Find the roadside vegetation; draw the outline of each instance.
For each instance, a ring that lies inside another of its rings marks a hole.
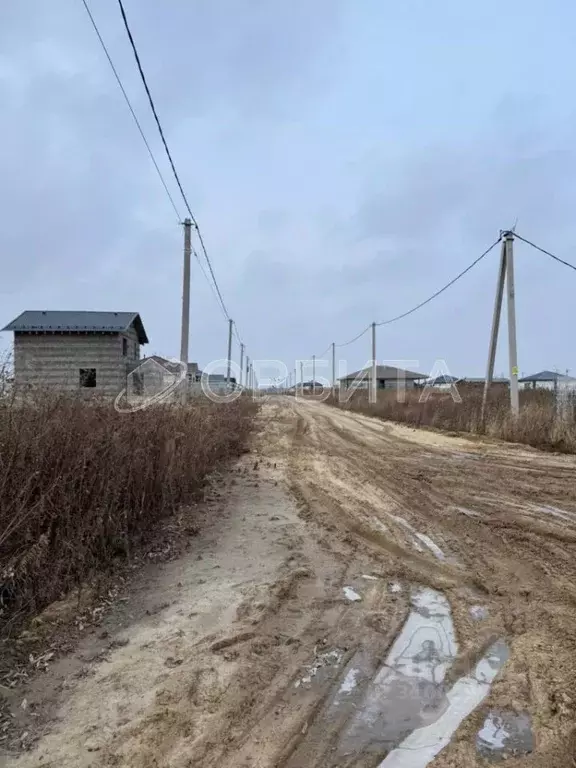
[[[109,402],[84,402],[80,399],[44,395],[31,402],[19,402],[10,395],[0,398],[0,633],[7,631],[85,581],[108,572],[119,559],[127,559],[163,516],[168,516],[190,502],[210,472],[244,451],[257,408],[247,397],[230,404],[215,404],[203,398],[185,407],[162,405],[134,413],[119,414]]]
[[[339,403],[337,398],[332,397],[327,401],[332,405],[388,420],[404,423],[416,427],[429,427],[444,430],[477,434],[485,434],[491,437],[531,445],[539,448],[569,453],[576,453],[576,396],[572,392],[562,405],[558,406],[553,392],[544,390],[526,390],[520,392],[521,413],[517,420],[510,415],[509,393],[507,389],[495,389],[490,394],[486,411],[485,429],[482,427],[481,416],[482,392],[481,388],[458,387],[463,403],[454,402],[449,392],[433,392],[426,402],[419,402],[421,390],[414,391],[406,390],[405,402],[398,402],[395,391],[379,391],[377,404],[369,404],[367,391],[357,391],[347,403]]]

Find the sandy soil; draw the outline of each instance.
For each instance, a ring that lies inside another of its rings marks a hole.
[[[430,764],[437,768],[486,766],[476,747],[476,735],[491,709],[505,709],[531,716],[534,739],[533,753],[508,759],[506,765],[562,768],[575,765],[576,661],[576,459],[395,426],[313,402],[279,398],[264,407],[253,451],[219,483],[220,499],[206,506],[204,526],[192,549],[177,561],[154,569],[124,605],[125,625],[100,648],[98,637],[89,637],[73,656],[59,661],[25,690],[31,728],[42,733],[32,752],[3,759],[8,768],[54,767],[213,768],[375,768],[413,727],[401,723],[392,734],[375,733],[380,721],[358,721],[378,673],[409,612],[411,590],[428,586],[449,598],[459,652],[438,695],[470,671],[495,640],[506,641],[510,654],[485,701],[459,726],[451,741]]]

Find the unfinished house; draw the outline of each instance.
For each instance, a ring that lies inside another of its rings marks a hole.
[[[25,311],[2,330],[14,332],[14,382],[16,387],[24,389],[43,388],[66,392],[76,392],[114,397],[126,387],[127,375],[134,367],[140,358],[140,346],[149,342],[139,313],[133,312],[55,311]]]

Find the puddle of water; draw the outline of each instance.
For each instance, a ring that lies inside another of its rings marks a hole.
[[[444,553],[440,548],[430,537],[425,534],[419,533],[414,534],[439,560],[446,560],[446,557]]]
[[[357,602],[362,600],[362,598],[352,587],[346,586],[343,589],[344,594],[346,599],[352,602]]]
[[[491,647],[486,655],[477,665],[473,674],[460,679],[446,695],[448,705],[443,713],[433,722],[414,731],[399,744],[397,748],[391,751],[378,768],[426,768],[442,749],[449,744],[452,736],[462,722],[486,697],[490,690],[491,684],[505,663],[509,655],[508,647],[503,641],[499,641]]]
[[[339,690],[339,694],[351,693],[358,684],[358,680],[361,670],[354,668],[348,670]]]
[[[447,559],[444,553],[433,540],[430,536],[418,532],[410,523],[400,516],[389,514],[390,518],[403,527],[412,534],[412,543],[416,550],[420,552],[425,552],[421,545],[422,544],[436,557],[441,560]]]
[[[517,713],[510,710],[491,710],[477,736],[476,745],[480,754],[492,761],[504,760],[512,756],[526,755],[533,751],[534,743],[531,725],[531,719],[528,713]]]
[[[467,509],[469,508],[459,507],[454,507],[455,510],[466,516],[470,518],[481,518],[482,516],[481,514],[473,510]]]
[[[571,512],[566,511],[553,506],[542,505],[533,507],[538,511],[539,511],[565,521],[573,523],[576,522],[576,514]]]
[[[478,605],[474,605],[469,608],[469,612],[471,616],[474,620],[479,621],[486,619],[489,615],[488,609],[484,606]]]
[[[448,601],[442,594],[430,589],[419,589],[412,595],[412,610],[399,635],[394,642],[384,663],[377,672],[367,690],[363,702],[358,702],[347,727],[342,733],[338,750],[341,756],[353,753],[372,752],[381,753],[394,747],[412,731],[436,720],[447,706],[443,683],[448,668],[457,654],[457,644]]]
[[[342,729],[337,749],[338,756],[343,758],[352,754],[388,753],[380,768],[425,768],[448,743],[458,726],[487,696],[492,682],[508,658],[508,648],[502,641],[493,645],[471,674],[458,680],[450,690],[445,689],[446,674],[459,652],[449,602],[443,594],[427,587],[412,592],[412,609],[400,633],[394,642],[385,661],[369,680],[364,674],[362,687],[357,686],[354,672],[360,668],[358,662],[349,667],[340,690],[349,692],[341,700],[351,702],[350,717],[347,725]],[[389,586],[399,592],[402,585],[395,583]]]
[[[316,653],[314,662],[306,668],[306,674],[294,683],[294,687],[298,688],[304,685],[308,685],[312,683],[313,678],[315,678],[321,669],[328,667],[334,667],[339,665],[343,658],[344,652],[339,649],[335,649],[320,654]]]

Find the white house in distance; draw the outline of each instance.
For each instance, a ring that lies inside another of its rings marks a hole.
[[[141,346],[149,342],[139,312],[61,311],[25,311],[2,330],[14,332],[14,383],[17,388],[45,388],[59,391],[112,396],[116,396],[126,385],[128,373],[139,363]]]

